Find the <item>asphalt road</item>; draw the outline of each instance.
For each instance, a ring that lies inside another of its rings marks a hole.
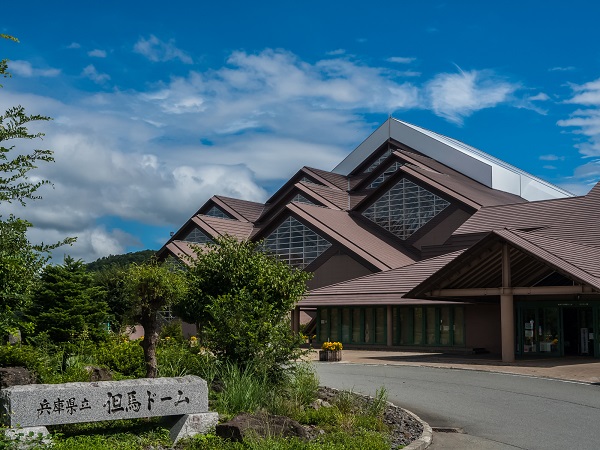
[[[468,448],[497,448],[544,449],[600,449],[600,386],[506,374],[425,367],[362,365],[357,364],[316,363],[316,367],[322,385],[373,395],[378,387],[385,386],[390,401],[414,412],[433,427],[460,427],[474,440]],[[457,448],[449,442],[447,448]]]

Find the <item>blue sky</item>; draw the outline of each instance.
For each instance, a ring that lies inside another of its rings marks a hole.
[[[149,2],[9,2],[1,8],[0,31],[20,38],[20,44],[0,41],[0,58],[9,58],[13,78],[4,81],[0,96],[0,109],[21,103],[29,112],[51,115],[55,120],[35,128],[47,136],[35,145],[54,149],[56,162],[39,168],[34,175],[51,179],[55,188],[43,190],[44,198],[22,210],[16,205],[3,205],[3,215],[13,212],[34,222],[31,240],[50,242],[65,236],[78,236],[78,243],[64,251],[88,261],[101,256],[149,248],[158,249],[213,193],[262,201],[303,165],[330,170],[390,115],[465,142],[580,195],[600,179],[600,7],[591,1],[517,1],[493,2],[470,1],[318,2]],[[18,143],[24,151],[29,143]]]

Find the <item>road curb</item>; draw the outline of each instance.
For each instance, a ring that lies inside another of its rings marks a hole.
[[[428,448],[431,444],[433,439],[433,431],[431,427],[428,423],[424,421],[418,416],[412,412],[404,408],[394,405],[395,406],[401,409],[411,416],[420,423],[423,427],[423,431],[420,437],[408,445],[404,447],[404,450],[420,450]]]

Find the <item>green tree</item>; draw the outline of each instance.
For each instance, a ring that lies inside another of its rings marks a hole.
[[[48,261],[51,250],[61,245],[74,243],[73,237],[52,245],[34,245],[27,238],[26,233],[31,223],[12,216],[7,217],[0,216],[0,335],[15,332],[19,327],[29,329],[31,324],[23,320],[23,313],[30,301],[30,295],[37,279],[41,268]],[[31,180],[28,176],[29,171],[35,169],[40,162],[54,162],[51,150],[34,150],[29,153],[15,150],[15,145],[9,145],[16,139],[32,140],[44,137],[42,133],[29,133],[27,126],[33,123],[49,121],[50,117],[39,115],[27,115],[24,108],[20,105],[9,109],[0,115],[0,204],[15,202],[25,205],[27,200],[38,199],[37,191],[41,186],[51,183],[47,180]],[[1,59],[0,64],[0,76],[4,78],[10,77],[7,59]],[[0,33],[0,38],[18,42],[16,38]]]
[[[209,252],[197,247],[188,272],[189,294],[177,305],[176,313],[185,320],[198,325],[202,344],[220,358],[234,363],[241,367],[256,364],[276,376],[283,365],[301,354],[299,337],[291,331],[290,313],[294,306],[306,294],[306,283],[311,275],[301,270],[292,268],[278,258],[263,251],[261,244],[247,241],[239,242],[235,238],[227,237],[209,245]]]
[[[109,318],[109,310],[104,298],[106,293],[101,287],[95,286],[93,274],[87,272],[85,265],[81,260],[74,260],[71,256],[66,256],[62,265],[48,265],[43,269],[39,286],[34,293],[30,316],[34,322],[38,332],[47,332],[50,338],[56,342],[65,342],[75,337],[85,335],[94,340],[100,340],[106,337],[106,323]]]
[[[169,307],[185,296],[187,286],[184,276],[179,272],[170,270],[168,266],[158,263],[155,259],[139,265],[132,264],[127,270],[126,285],[129,290],[130,298],[134,306],[135,316],[144,329],[144,337],[142,343],[146,368],[146,377],[153,378],[157,376],[157,368],[156,347],[158,342],[161,325],[159,318],[159,312]]]
[[[110,325],[110,329],[115,332],[119,332],[127,325],[134,325],[133,313],[134,303],[128,290],[127,281],[127,268],[114,265],[108,266],[97,271],[91,270],[88,264],[87,269],[94,275],[95,285],[100,287],[106,291],[105,300],[109,307],[111,319]]]

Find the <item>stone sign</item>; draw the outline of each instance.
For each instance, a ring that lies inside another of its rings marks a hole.
[[[196,416],[193,420],[183,417],[177,428],[189,427],[191,423],[198,422],[198,417],[204,417],[202,428],[207,428],[209,423],[215,426],[217,419],[217,413],[208,413],[208,390],[206,381],[196,376],[189,376],[174,378],[139,379],[118,381],[103,381],[87,383],[71,383],[51,385],[29,385],[15,386],[0,390],[0,403],[3,420],[8,427],[42,427],[49,425],[161,416]]]

